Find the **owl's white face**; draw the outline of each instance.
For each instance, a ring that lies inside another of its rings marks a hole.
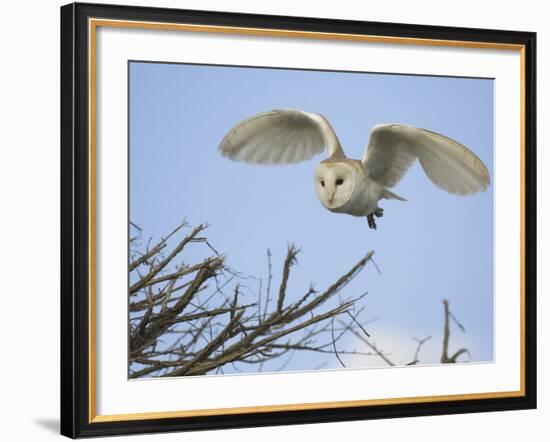
[[[317,166],[314,176],[316,193],[322,205],[329,210],[335,210],[345,205],[352,197],[356,179],[355,172],[351,166],[344,162],[334,162],[330,163],[322,163]]]

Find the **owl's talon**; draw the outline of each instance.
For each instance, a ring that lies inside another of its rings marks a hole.
[[[377,228],[376,222],[373,214],[372,213],[368,215],[367,214],[367,219],[369,228],[376,230]]]
[[[379,217],[377,218],[383,217],[384,210],[383,208],[379,208],[377,209],[373,212],[374,214],[374,216]]]

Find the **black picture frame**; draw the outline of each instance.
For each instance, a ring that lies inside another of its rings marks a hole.
[[[417,416],[536,408],[536,33],[526,32],[322,19],[143,7],[74,3],[61,7],[61,434],[72,438],[123,434],[229,428]],[[91,419],[89,357],[90,307],[89,302],[90,254],[89,229],[90,223],[89,202],[90,198],[89,173],[90,160],[87,148],[89,136],[89,65],[89,32],[88,21],[90,17],[110,19],[167,23],[178,23],[263,29],[275,29],[321,33],[336,33],[454,41],[522,45],[524,53],[524,276],[523,286],[524,292],[524,395],[519,396],[431,402],[281,411],[190,417],[173,417],[95,422]]]

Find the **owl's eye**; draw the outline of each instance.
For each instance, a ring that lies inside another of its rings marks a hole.
[[[344,180],[341,178],[340,178],[336,180],[336,184],[337,186],[343,184]]]
[[[324,186],[325,188],[325,184],[324,180],[321,180],[320,182],[323,188]]]

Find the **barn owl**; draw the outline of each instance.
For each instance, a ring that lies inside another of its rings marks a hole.
[[[346,157],[334,130],[327,119],[323,115],[292,109],[260,113],[241,121],[226,134],[218,147],[221,155],[235,161],[243,161],[250,164],[282,165],[306,161],[327,149],[328,158],[317,165],[314,174],[314,183],[317,196],[321,204],[331,212],[342,213],[360,217],[366,217],[370,228],[376,229],[375,217],[383,216],[383,209],[378,205],[381,199],[407,201],[388,189],[397,185],[417,157],[426,175],[435,185],[450,193],[462,195],[474,194],[485,190],[490,182],[488,170],[481,160],[463,145],[443,135],[427,130],[401,124],[380,124],[373,128],[362,160],[350,159]]]

